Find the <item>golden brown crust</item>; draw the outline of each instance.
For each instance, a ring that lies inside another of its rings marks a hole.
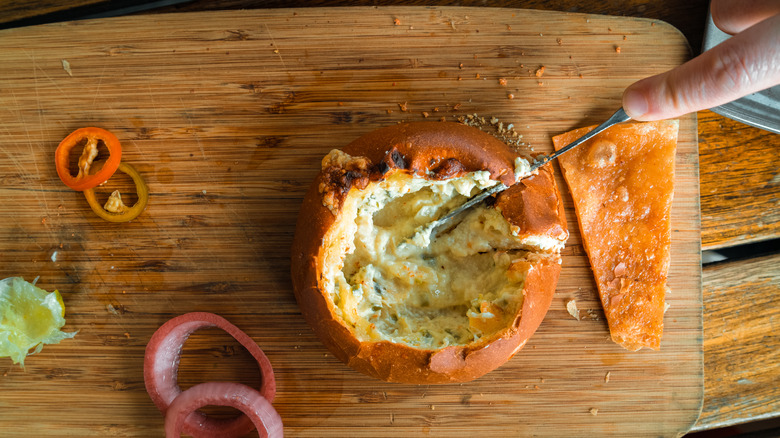
[[[514,173],[514,155],[505,144],[494,137],[478,129],[452,122],[414,122],[389,126],[366,134],[346,146],[343,150],[350,155],[367,157],[373,163],[387,162],[386,156],[392,155],[393,149],[403,158],[403,168],[421,176],[429,176],[448,171],[452,178],[459,175],[450,169],[454,164],[453,159],[459,163],[461,174],[474,171],[486,170],[490,171],[491,179],[498,180],[509,186],[515,182]]]
[[[539,169],[539,174],[520,180],[519,182],[497,196],[496,207],[500,209],[509,222],[522,232],[521,238],[530,235],[541,235],[563,241],[568,237],[568,233],[563,204],[553,176],[551,165],[546,165]]]
[[[323,205],[322,182],[330,178],[325,170],[315,179],[302,204],[292,250],[292,276],[295,295],[303,315],[327,348],[339,359],[358,371],[383,380],[419,384],[460,382],[472,380],[502,365],[518,351],[539,326],[551,303],[560,270],[560,260],[556,255],[541,259],[532,265],[526,278],[522,308],[507,328],[470,345],[449,347],[439,350],[427,350],[390,342],[360,342],[335,313],[325,291],[321,290],[324,254],[323,241],[339,212]],[[366,157],[371,163],[365,175],[374,180],[381,177],[391,168],[410,172],[430,178],[448,178],[474,171],[489,170],[492,177],[510,185],[514,182],[514,155],[502,142],[479,130],[453,123],[421,122],[393,126],[377,130],[353,142],[343,150],[350,155]],[[520,203],[519,209],[509,209],[512,216],[522,210],[527,217],[509,218],[514,225],[546,230],[551,233],[566,231],[560,200],[550,204],[548,195],[558,196],[554,180],[548,168],[519,189],[514,187],[507,198]],[[538,210],[549,204],[554,207],[553,213],[538,220],[529,212]],[[336,188],[339,193],[347,194],[351,186]],[[530,203],[527,211],[522,208],[524,202]]]
[[[389,126],[370,132],[344,147],[343,152],[354,158],[347,160],[340,153],[323,161],[321,177],[318,187],[325,203],[335,213],[340,207],[342,201],[352,187],[363,189],[369,182],[381,179],[389,172],[399,170],[434,179],[449,179],[474,171],[489,170],[491,178],[509,186],[515,182],[514,169],[514,156],[503,142],[482,131],[455,122],[415,122]]]
[[[618,125],[602,133],[560,158],[564,176],[572,194],[578,223],[583,235],[583,243],[591,264],[613,341],[632,352],[645,347],[658,350],[662,336],[667,276],[670,259],[671,225],[670,216],[674,179],[674,164],[678,126],[676,120]],[[589,127],[571,131],[553,138],[556,149],[560,149],[593,128]]]

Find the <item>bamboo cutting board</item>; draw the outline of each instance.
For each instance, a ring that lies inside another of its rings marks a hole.
[[[503,367],[471,383],[437,386],[413,386],[380,382],[354,372],[328,354],[301,317],[290,287],[289,252],[300,202],[324,154],[375,128],[407,120],[453,120],[471,113],[513,124],[527,148],[549,153],[553,134],[602,121],[619,106],[623,88],[637,79],[672,68],[688,59],[689,48],[680,33],[665,23],[642,19],[485,8],[413,8],[409,7],[240,11],[125,17],[0,31],[0,276],[40,277],[39,286],[60,290],[67,306],[67,331],[79,330],[78,335],[27,359],[26,371],[0,359],[0,428],[5,436],[162,436],[163,419],[145,392],[142,374],[144,348],[152,333],[168,318],[191,311],[214,311],[246,331],[270,357],[278,382],[277,408],[288,436],[606,436],[676,436],[696,421],[702,401],[702,334],[696,122],[694,115],[681,118],[674,204],[670,307],[661,351],[628,352],[611,343],[582,245],[567,188],[559,177],[571,231],[555,300],[544,322],[525,348]],[[123,159],[139,168],[151,188],[151,204],[137,220],[121,225],[107,223],[92,213],[82,195],[65,187],[56,176],[52,154],[60,139],[81,126],[101,126],[114,132],[124,143]],[[259,382],[257,367],[239,345],[215,329],[195,333],[186,344],[180,376],[183,388],[205,380],[234,380],[253,385]],[[574,320],[564,305],[574,298],[583,317]]]

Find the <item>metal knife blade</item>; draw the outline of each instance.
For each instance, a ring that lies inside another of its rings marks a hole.
[[[614,125],[631,120],[622,107],[603,123],[563,148],[549,155],[537,159],[530,167],[530,172],[534,171],[605,130]],[[415,236],[422,232],[429,232],[433,235],[435,235],[434,231],[465,211],[480,203],[489,197],[509,188],[502,183],[498,184],[487,189],[468,199],[465,203],[454,209],[438,219],[420,227]],[[532,175],[530,173],[521,179],[527,178]]]

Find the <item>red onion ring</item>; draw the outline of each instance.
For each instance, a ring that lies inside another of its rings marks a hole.
[[[152,400],[161,412],[165,415],[169,407],[182,392],[177,383],[178,368],[184,343],[192,333],[201,328],[217,327],[228,333],[250,352],[259,365],[262,380],[259,393],[271,404],[276,394],[276,382],[270,362],[258,345],[247,335],[237,327],[218,315],[205,312],[193,312],[176,317],[163,324],[153,335],[146,347],[144,363],[144,377],[146,389]],[[254,428],[253,421],[244,414],[228,420],[210,418],[199,412],[194,412],[184,420],[184,433],[200,437],[228,437],[244,435]]]
[[[283,426],[281,418],[270,402],[256,390],[250,387],[239,383],[225,382],[206,382],[194,386],[184,391],[176,397],[169,407],[165,416],[165,430],[167,438],[178,438],[187,421],[197,409],[208,405],[223,406],[229,406],[241,410],[254,424],[261,438],[275,438],[283,436]],[[214,436],[225,436],[222,429],[206,430],[205,432]]]

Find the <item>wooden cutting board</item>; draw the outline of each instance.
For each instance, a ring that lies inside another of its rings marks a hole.
[[[486,8],[419,8],[405,7],[240,11],[138,16],[3,30],[0,39],[0,276],[36,277],[41,287],[60,290],[67,306],[67,331],[78,330],[78,335],[27,359],[26,370],[0,359],[0,428],[5,436],[162,436],[163,419],[145,392],[142,374],[144,349],[152,333],[170,317],[193,311],[217,312],[247,332],[266,352],[276,371],[278,394],[275,403],[289,436],[641,436],[673,436],[687,430],[697,419],[702,400],[702,315],[696,115],[681,118],[674,206],[670,304],[661,351],[626,352],[610,341],[565,184],[559,177],[571,231],[555,300],[541,328],[520,353],[500,369],[471,383],[436,386],[389,384],[358,374],[332,357],[302,319],[291,290],[289,252],[300,202],[324,154],[380,126],[411,120],[452,120],[472,113],[512,125],[535,152],[550,152],[552,135],[602,121],[619,106],[622,90],[634,80],[675,67],[690,56],[683,35],[666,23],[643,19]],[[55,175],[53,152],[62,137],[81,126],[101,126],[114,132],[124,143],[123,159],[139,168],[151,188],[151,204],[138,220],[118,226],[94,216],[81,194],[67,189]],[[183,388],[205,380],[225,379],[258,384],[257,367],[239,345],[215,329],[193,334],[185,348],[181,372]],[[575,320],[564,306],[574,298],[583,318]]]

